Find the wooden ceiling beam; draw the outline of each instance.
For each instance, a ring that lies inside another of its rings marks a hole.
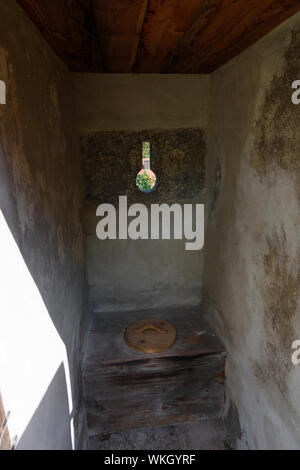
[[[203,24],[211,14],[215,12],[216,8],[221,4],[221,0],[204,0],[199,11],[192,21],[190,25],[186,31],[182,36],[176,47],[172,53],[170,54],[165,63],[161,68],[161,72],[163,73],[168,70],[172,63],[179,53],[180,50],[185,47],[185,45],[189,43],[199,28],[199,24],[201,23]]]
[[[16,0],[36,25],[53,49],[66,63],[71,71],[79,72],[152,73],[210,73],[237,55],[291,16],[300,11],[300,0],[127,0]]]
[[[148,6],[135,65],[134,71],[138,73],[143,73],[147,72],[154,73],[160,73],[164,65],[179,43],[197,14],[201,11],[206,0],[190,0],[186,3],[181,0],[149,0]]]
[[[193,26],[192,31],[187,40],[183,41],[172,56],[163,72],[174,73],[179,70],[183,73],[210,73],[240,53],[269,32],[285,20],[300,11],[300,4],[299,0],[247,0],[210,0],[202,14]]]
[[[132,72],[135,61],[141,33],[148,4],[148,0],[93,0],[93,7],[97,29],[103,57],[104,68],[106,72],[116,72],[127,73]]]

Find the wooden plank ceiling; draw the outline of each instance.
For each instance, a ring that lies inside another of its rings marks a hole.
[[[289,17],[300,11],[300,0],[16,0],[22,7],[41,32],[57,54],[63,59],[71,70],[76,72],[147,73],[210,73],[241,52]]]

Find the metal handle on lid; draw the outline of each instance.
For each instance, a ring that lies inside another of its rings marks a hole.
[[[153,330],[159,333],[160,334],[167,334],[167,331],[160,328],[153,324],[148,324],[141,328],[134,331],[134,333],[139,334],[137,333],[142,333],[149,330]]]

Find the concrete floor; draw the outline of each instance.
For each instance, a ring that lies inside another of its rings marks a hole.
[[[103,435],[90,438],[90,449],[93,450],[225,450],[229,448],[229,441],[224,423],[221,419],[216,421],[186,424],[156,428],[147,428],[128,430],[121,432]]]

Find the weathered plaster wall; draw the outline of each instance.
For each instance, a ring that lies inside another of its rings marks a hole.
[[[73,100],[71,79],[66,69],[44,41],[14,0],[4,0],[0,5],[1,28],[0,35],[0,78],[7,84],[7,104],[0,107],[0,209],[46,307],[50,319],[67,349],[74,403],[73,412],[76,427],[78,427],[78,411],[80,388],[78,379],[79,363],[80,327],[84,301],[83,239],[79,214],[83,194],[78,140],[73,120]],[[71,444],[70,427],[71,418],[64,406],[67,370],[60,370],[44,398],[40,396],[40,406],[20,441],[20,448],[48,449],[69,448]],[[16,405],[21,404],[25,414],[29,405],[25,397],[30,397],[30,386],[34,395],[39,378],[34,368],[35,364],[28,364],[27,348],[19,350],[17,345],[12,357],[4,357],[1,365],[11,370],[11,379],[16,381],[18,395]],[[16,315],[17,320],[20,311],[14,310],[15,301],[23,290],[20,272],[15,272],[15,284],[0,285],[5,289],[10,288],[11,305],[5,307],[1,303],[8,293],[3,291],[0,297],[0,311],[3,322],[10,316]],[[5,339],[13,341],[20,333],[27,338],[29,350],[42,333],[28,319],[23,331],[19,332],[20,324],[15,320],[14,330],[5,331]],[[24,313],[40,308],[36,305],[24,305]],[[29,372],[23,382],[19,384],[18,373],[22,378],[24,369]],[[49,361],[57,351],[48,350]],[[16,409],[11,409],[12,419],[16,421]],[[45,353],[44,349],[36,352],[36,357]],[[43,371],[49,366],[45,358]],[[8,270],[8,266],[1,265],[1,270]],[[32,302],[33,296],[29,296],[28,302]]]
[[[96,217],[96,207],[101,203],[111,203],[118,207],[118,196],[128,195],[128,204],[143,203],[148,207],[153,203],[205,203],[205,163],[207,132],[209,120],[210,78],[206,76],[146,75],[79,75],[75,76],[78,116],[86,185],[85,233],[89,297],[92,308],[97,311],[183,304],[195,305],[201,301],[202,289],[203,251],[185,251],[185,240],[114,240],[100,241],[96,236],[96,226],[100,219]],[[135,183],[136,176],[141,167],[141,148],[143,140],[150,140],[152,147],[152,168],[159,180],[159,186],[153,193],[146,195],[137,190]]]
[[[300,78],[300,15],[298,14],[214,74],[212,82],[212,122],[209,141],[207,185],[210,189],[210,206],[206,237],[205,282],[207,293],[207,301],[214,323],[228,350],[227,384],[230,397],[237,410],[231,409],[230,414],[235,426],[238,446],[254,449],[300,449],[300,367],[291,364],[291,343],[300,337],[300,191],[299,127],[300,119],[300,106],[291,104],[292,81]],[[241,430],[237,424],[238,413]]]
[[[120,130],[142,131],[148,129],[200,128],[206,130],[208,125],[210,98],[210,76],[204,75],[165,74],[167,75],[151,74],[75,74],[75,84],[78,108],[78,126],[81,134],[103,131]]]

